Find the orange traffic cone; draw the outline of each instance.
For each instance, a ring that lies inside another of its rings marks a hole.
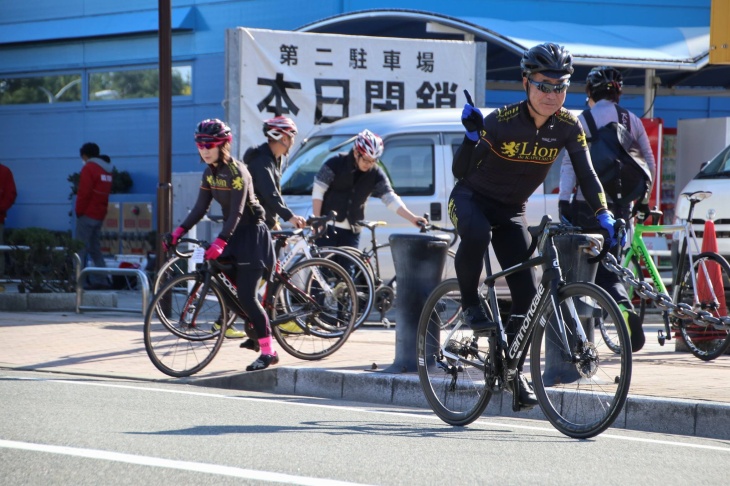
[[[717,316],[727,316],[727,310],[721,268],[715,261],[705,261],[707,274],[706,276],[705,271],[701,266],[697,276],[698,282],[698,296],[701,303],[709,303],[717,299],[717,303],[719,304]],[[714,222],[708,219],[705,223],[702,247],[702,252],[718,252],[718,246]],[[711,290],[708,285],[708,276],[713,288]]]

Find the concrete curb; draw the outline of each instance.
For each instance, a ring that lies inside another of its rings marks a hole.
[[[189,378],[184,382],[196,386],[253,391],[385,404],[430,409],[421,389],[417,374],[390,374],[379,372],[341,371],[313,368],[279,367],[254,373],[235,374],[206,378]],[[629,395],[626,405],[614,423],[612,428],[722,439],[730,439],[730,404],[725,403]],[[494,415],[498,416],[546,420],[539,407],[523,412],[512,412],[510,395],[506,393],[493,395],[484,416]]]

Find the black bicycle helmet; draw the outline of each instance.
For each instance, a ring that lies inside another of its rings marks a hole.
[[[199,123],[195,131],[195,142],[209,142],[226,140],[231,142],[232,138],[232,133],[230,128],[222,121],[218,119],[206,119]]]
[[[593,93],[597,91],[612,91],[620,94],[622,92],[623,78],[619,70],[613,67],[607,66],[593,67],[588,74],[586,80],[586,86],[590,93]]]
[[[544,43],[533,47],[524,53],[520,63],[523,77],[528,77],[535,73],[542,73],[549,78],[560,79],[568,78],[574,72],[572,55],[562,46],[552,43]]]

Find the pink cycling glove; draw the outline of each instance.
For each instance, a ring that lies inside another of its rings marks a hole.
[[[177,244],[179,240],[186,232],[186,230],[182,227],[178,227],[173,231],[172,235],[171,244],[173,247]],[[166,243],[163,240],[163,250],[168,251],[169,249]]]
[[[225,248],[228,243],[220,238],[216,238],[216,239],[205,252],[205,259],[217,259],[221,254]]]

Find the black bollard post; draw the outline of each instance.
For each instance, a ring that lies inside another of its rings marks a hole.
[[[419,319],[427,298],[436,286],[440,283],[449,245],[449,237],[445,235],[411,234],[392,234],[389,239],[395,266],[397,287],[396,302],[396,330],[395,361],[383,372],[392,373],[417,372],[417,334]]]
[[[586,235],[561,235],[554,238],[554,242],[559,255],[561,271],[566,282],[585,281],[593,283],[599,263],[588,263],[589,255],[581,249],[590,247],[589,241]],[[553,332],[553,337],[546,336],[545,369],[543,376],[543,381],[546,386],[562,383],[569,383],[577,381],[580,377],[575,365],[563,361],[557,344],[561,339],[550,328],[545,332]],[[601,309],[595,309],[585,303],[577,302],[576,311],[582,317],[588,318],[584,327],[587,336],[592,342],[594,331],[594,320],[603,316],[593,314]],[[599,234],[590,236],[600,238]]]

